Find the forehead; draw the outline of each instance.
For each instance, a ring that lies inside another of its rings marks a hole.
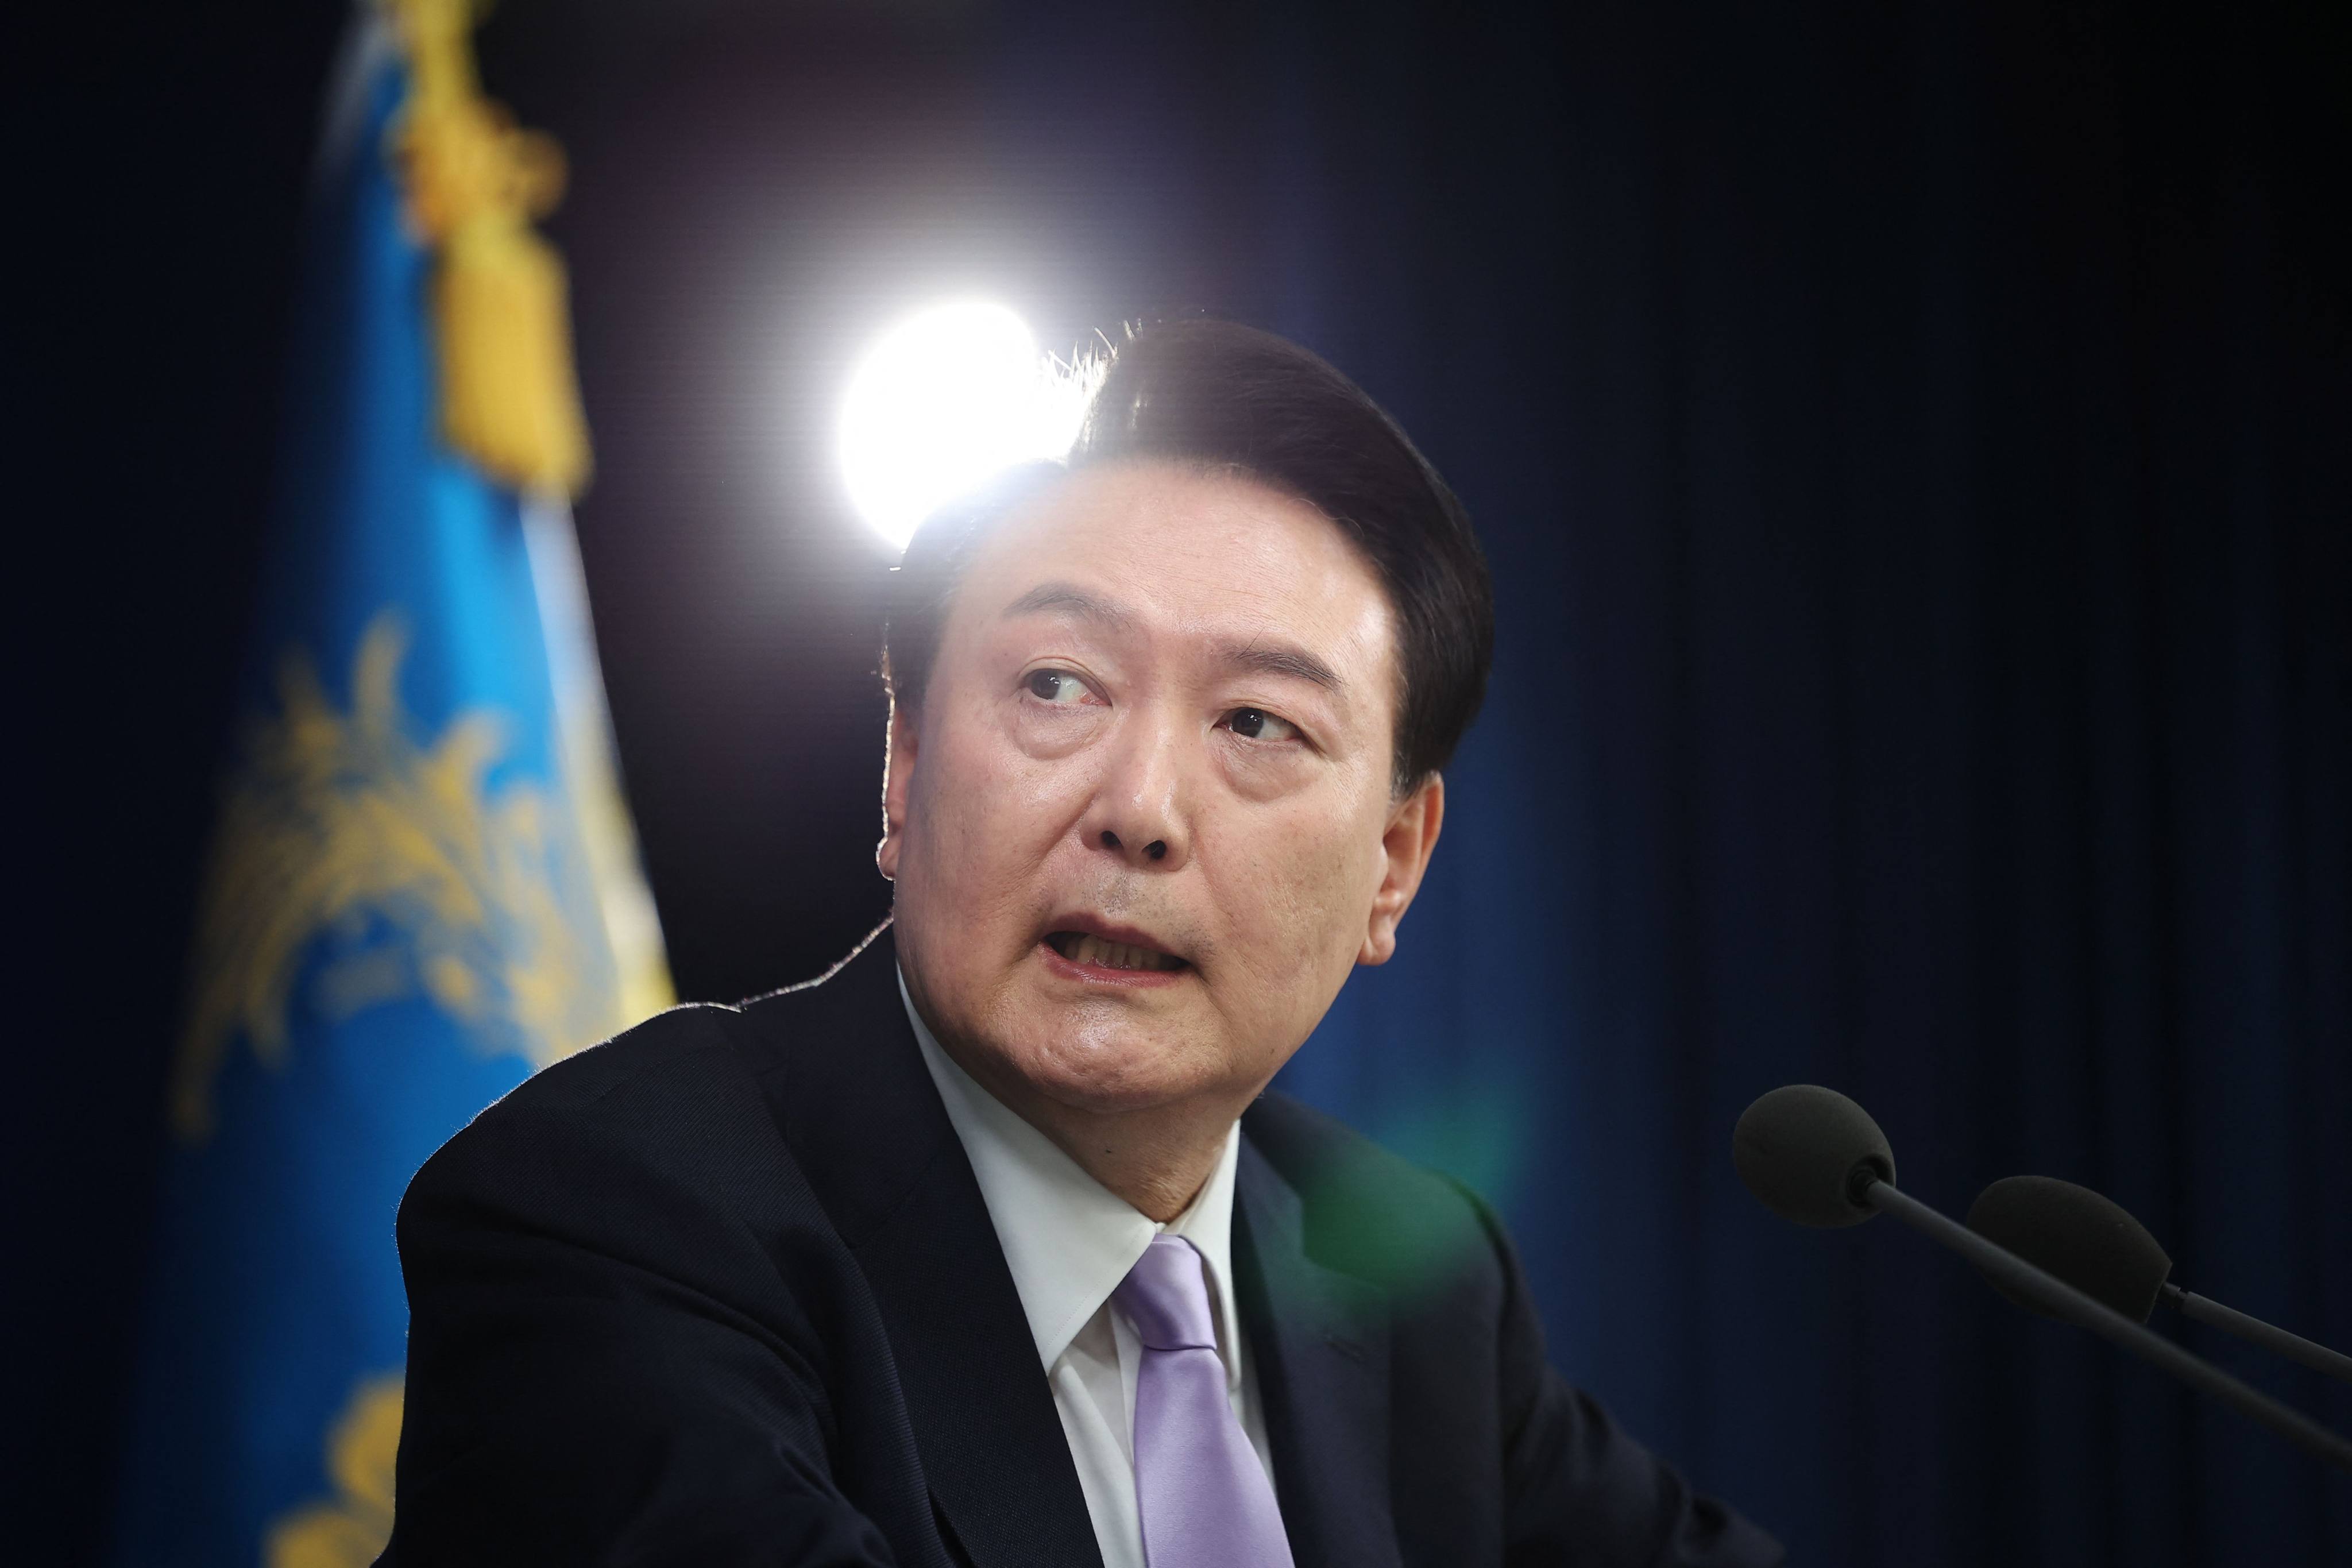
[[[950,635],[983,632],[1042,584],[1065,583],[1130,614],[1132,632],[1182,642],[1188,635],[1223,639],[1256,634],[1307,643],[1351,681],[1388,690],[1397,676],[1393,617],[1386,593],[1370,564],[1340,529],[1312,505],[1236,471],[1197,469],[1172,463],[1137,461],[1086,468],[1056,483],[1005,519],[970,560],[950,613]]]

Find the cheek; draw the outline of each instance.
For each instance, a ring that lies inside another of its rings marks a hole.
[[[913,780],[907,828],[908,853],[923,885],[964,921],[991,906],[1016,897],[1055,845],[1068,821],[1069,781],[1055,769],[1041,766],[988,736],[966,732],[942,734],[933,742]]]
[[[1274,823],[1226,858],[1231,892],[1219,902],[1240,916],[1234,931],[1255,973],[1286,994],[1303,987],[1323,1002],[1353,964],[1385,863],[1375,833],[1349,823],[1346,831],[1335,832],[1329,817],[1303,816]]]

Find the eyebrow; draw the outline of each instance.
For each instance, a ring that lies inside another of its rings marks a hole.
[[[1255,640],[1220,642],[1213,651],[1221,664],[1259,674],[1295,679],[1334,692],[1344,689],[1344,681],[1326,661],[1297,644]],[[1097,624],[1112,632],[1131,628],[1137,618],[1130,610],[1068,583],[1055,581],[1039,584],[1008,605],[1001,618],[1013,619],[1031,615],[1057,614]]]
[[[1299,679],[1330,691],[1342,689],[1342,679],[1325,661],[1297,645],[1254,642],[1220,644],[1215,652],[1223,663],[1255,673]]]

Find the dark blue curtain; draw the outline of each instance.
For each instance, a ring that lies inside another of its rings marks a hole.
[[[1563,1370],[1821,1563],[2310,1563],[2352,1559],[2352,1483],[2074,1331],[2026,1319],[1909,1233],[1806,1234],[1772,1220],[1736,1184],[1727,1134],[1747,1101],[1781,1081],[1823,1081],[1857,1096],[1890,1132],[1907,1188],[1955,1214],[1996,1176],[2039,1171],[2109,1192],[2164,1239],[2188,1285],[2338,1344],[2352,1342],[2352,401],[2341,315],[2315,295],[2329,237],[2294,228],[2318,195],[2273,24],[2245,16],[2177,22],[2116,12],[1631,5],[1463,19],[1430,8],[1375,7],[1265,37],[1269,317],[1360,374],[1455,479],[1484,528],[1501,594],[1500,642],[1491,705],[1455,769],[1437,869],[1389,971],[1360,975],[1286,1081],[1500,1200],[1527,1256]],[[2352,1393],[2174,1321],[2160,1325],[2259,1385],[2352,1429]]]

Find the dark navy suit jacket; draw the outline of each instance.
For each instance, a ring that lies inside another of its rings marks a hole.
[[[1056,1410],[979,1188],[912,1038],[886,933],[824,981],[734,1007],[683,1006],[534,1077],[452,1140],[417,1175],[398,1217],[412,1319],[394,1532],[384,1564],[562,1563],[1098,1565],[1100,1560]],[[1497,1223],[1472,1195],[1285,1098],[1269,1094],[1244,1117],[1233,1238],[1238,1303],[1255,1355],[1282,1512],[1299,1568],[1456,1568],[1467,1564],[1766,1564],[1780,1551],[1754,1526],[1700,1497],[1549,1368],[1518,1265]]]

